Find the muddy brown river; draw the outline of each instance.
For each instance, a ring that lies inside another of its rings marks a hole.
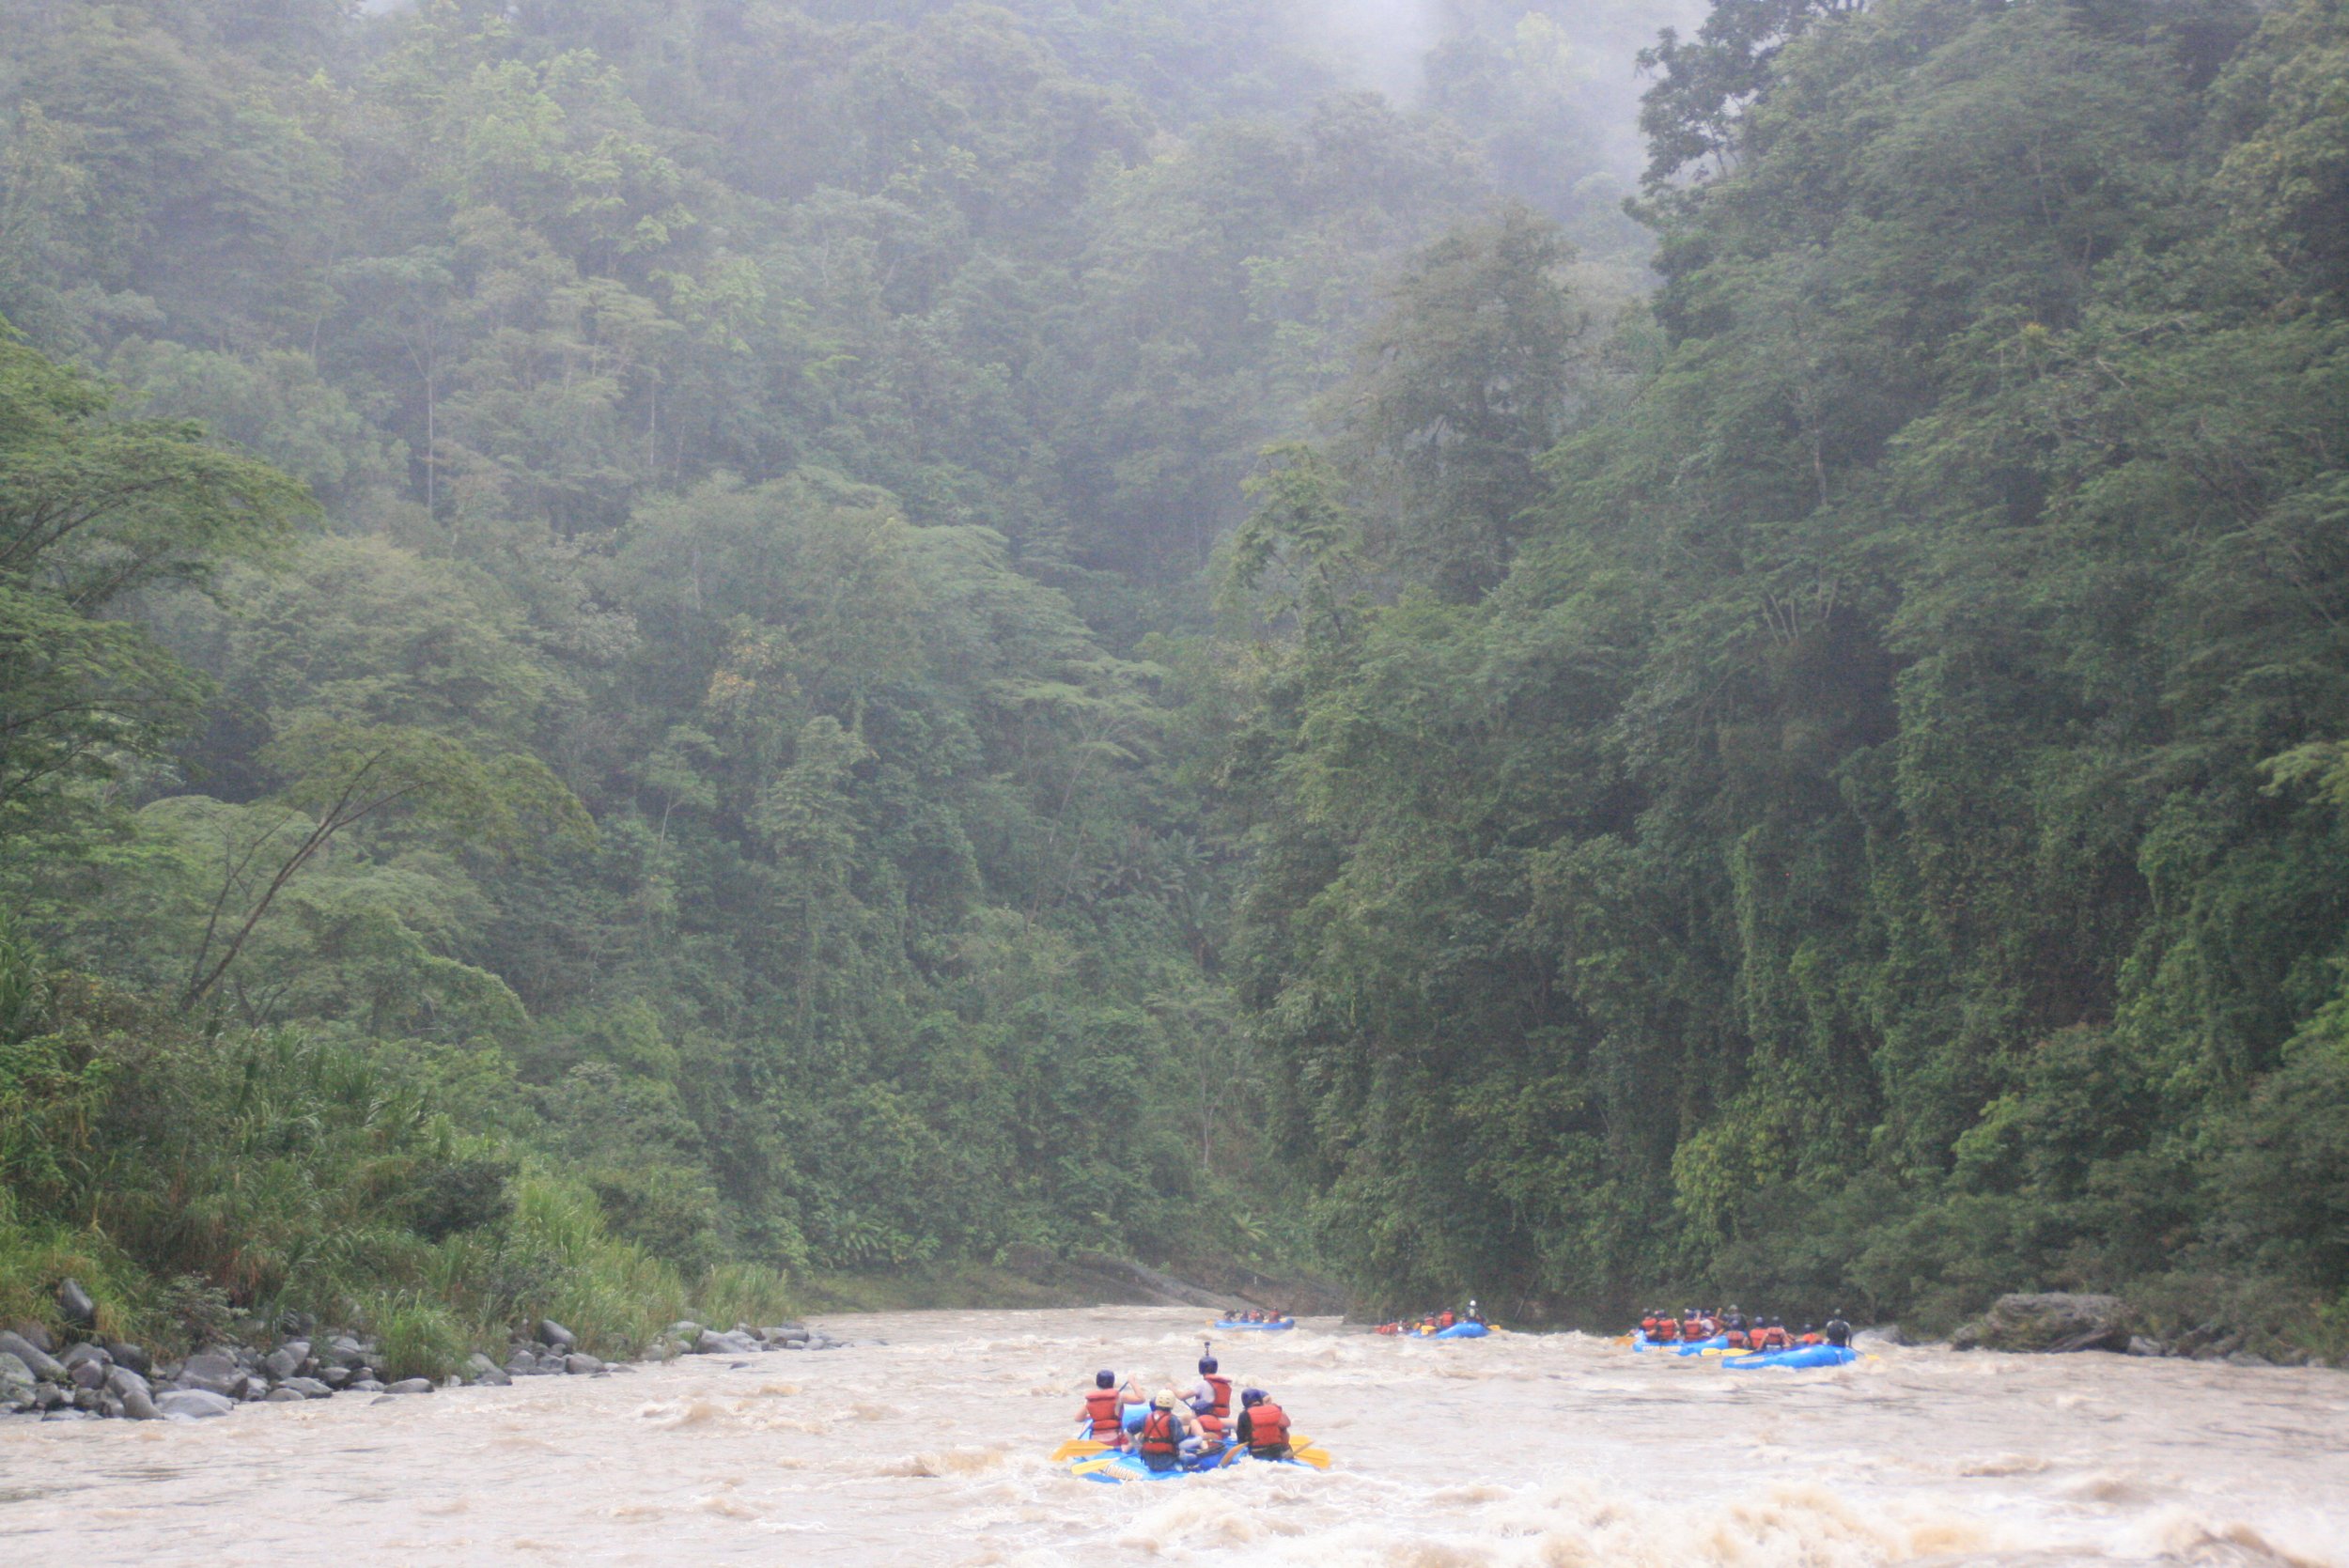
[[[1737,1374],[1571,1334],[1406,1343],[1329,1325],[1218,1339],[1225,1372],[1271,1390],[1335,1462],[1329,1473],[1257,1466],[1173,1483],[1087,1484],[1049,1462],[1097,1367],[1169,1382],[1197,1358],[1203,1315],[1184,1309],[1011,1313],[933,1312],[840,1318],[821,1326],[864,1343],[841,1352],[693,1358],[607,1378],[528,1379],[512,1389],[251,1407],[207,1424],[0,1422],[0,1563],[538,1564],[1001,1565],[1020,1568],[1145,1562],[1561,1568],[1835,1568],[1877,1564],[2349,1564],[2349,1374],[2087,1357],[2028,1358],[1871,1346],[1877,1358],[1835,1372]]]

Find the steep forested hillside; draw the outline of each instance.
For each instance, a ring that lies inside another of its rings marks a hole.
[[[1612,18],[1621,51],[1576,56],[1548,6],[1464,8],[1442,33],[1456,117],[1386,101],[1286,6],[1206,0],[1143,5],[206,0],[7,1],[0,23],[0,313],[20,335],[0,340],[0,1312],[29,1310],[59,1273],[80,1273],[127,1315],[292,1304],[399,1319],[419,1343],[551,1305],[587,1332],[640,1327],[694,1288],[728,1302],[772,1294],[775,1272],[988,1257],[1013,1241],[1215,1256],[1265,1244],[1254,1079],[1220,964],[1237,859],[1196,795],[1208,747],[1183,720],[1208,551],[1245,510],[1241,476],[1340,374],[1394,259],[1517,188],[1594,241],[1594,273],[1629,280],[1643,244],[1621,214],[1629,52],[1654,13]]]
[[[1256,845],[1237,973],[1281,1074],[1284,1132],[1310,1158],[1329,1243],[1396,1294],[1473,1279],[1556,1302],[1621,1308],[1665,1282],[1948,1322],[2002,1288],[2125,1285],[2170,1319],[2289,1322],[2306,1342],[2349,1325],[2349,1000],[2343,1000],[2349,664],[2349,14],[2330,0],[2279,6],[1779,1],[1723,4],[1700,32],[1657,49],[1645,217],[1662,239],[1654,314],[1552,381],[1506,356],[1551,342],[1539,250],[1456,241],[1412,275],[1328,440],[1284,458],[1231,563],[1230,793]]]

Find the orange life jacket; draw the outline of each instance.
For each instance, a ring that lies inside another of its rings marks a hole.
[[[1250,1448],[1252,1452],[1263,1452],[1284,1447],[1289,1443],[1290,1420],[1277,1405],[1266,1400],[1250,1408],[1246,1413],[1250,1421]]]
[[[1450,1327],[1455,1323],[1455,1314],[1448,1309],[1439,1313],[1436,1321],[1439,1328]]]
[[[1155,1408],[1144,1421],[1140,1434],[1139,1452],[1146,1459],[1163,1459],[1173,1463],[1179,1458],[1179,1446],[1182,1431],[1172,1411]]]
[[[1640,1332],[1652,1342],[1657,1338],[1660,1332],[1658,1320],[1652,1315],[1640,1320]]]
[[[1823,1337],[1814,1331],[1801,1335],[1798,1342],[1805,1346],[1818,1345],[1825,1343]]]
[[[1220,1441],[1223,1438],[1226,1428],[1225,1418],[1212,1412],[1197,1417],[1203,1432],[1208,1436]]]
[[[1091,1421],[1093,1440],[1114,1443],[1122,1437],[1122,1407],[1118,1391],[1114,1389],[1096,1389],[1085,1397],[1085,1415]]]
[[[1681,1324],[1679,1328],[1680,1336],[1685,1342],[1695,1343],[1708,1337],[1704,1332],[1701,1320],[1691,1317]]]
[[[1220,1420],[1230,1417],[1231,1411],[1232,1380],[1220,1374],[1208,1374],[1202,1376],[1210,1389],[1213,1398],[1212,1414]]]
[[[1743,1349],[1748,1347],[1749,1338],[1745,1330],[1741,1328],[1735,1328],[1727,1331],[1726,1337],[1728,1349]]]
[[[1771,1326],[1763,1329],[1753,1343],[1755,1348],[1765,1350],[1779,1350],[1791,1348],[1793,1343],[1785,1328]]]

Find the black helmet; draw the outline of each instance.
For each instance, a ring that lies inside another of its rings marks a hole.
[[[1203,1357],[1198,1363],[1198,1371],[1204,1374],[1211,1374],[1219,1372],[1219,1362],[1214,1357]]]
[[[1252,1407],[1264,1402],[1268,1396],[1264,1389],[1252,1388],[1243,1391],[1241,1398],[1243,1407]]]
[[[1097,1389],[1110,1389],[1115,1387],[1115,1375],[1112,1370],[1104,1370],[1097,1373],[1096,1380]]]

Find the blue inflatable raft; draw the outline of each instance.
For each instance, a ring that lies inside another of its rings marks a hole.
[[[1675,1353],[1682,1357],[1701,1355],[1707,1351],[1721,1351],[1727,1349],[1729,1343],[1726,1334],[1697,1342],[1685,1342],[1675,1347]]]
[[[1225,1449],[1208,1463],[1197,1467],[1153,1470],[1136,1455],[1124,1452],[1113,1457],[1073,1461],[1070,1468],[1088,1481],[1110,1484],[1123,1484],[1135,1482],[1162,1482],[1187,1478],[1239,1465],[1272,1465],[1301,1468],[1313,1468],[1297,1459],[1267,1460],[1254,1458],[1238,1447]]]
[[[1474,1322],[1461,1322],[1438,1331],[1432,1337],[1439,1340],[1477,1339],[1486,1337],[1490,1331],[1488,1326]]]
[[[1859,1358],[1858,1353],[1847,1347],[1823,1344],[1722,1358],[1721,1365],[1731,1369],[1778,1368],[1797,1370],[1839,1367],[1852,1363]]]
[[[1295,1319],[1284,1319],[1274,1322],[1252,1322],[1237,1320],[1217,1320],[1212,1327],[1221,1331],[1277,1331],[1292,1329],[1296,1327]]]

